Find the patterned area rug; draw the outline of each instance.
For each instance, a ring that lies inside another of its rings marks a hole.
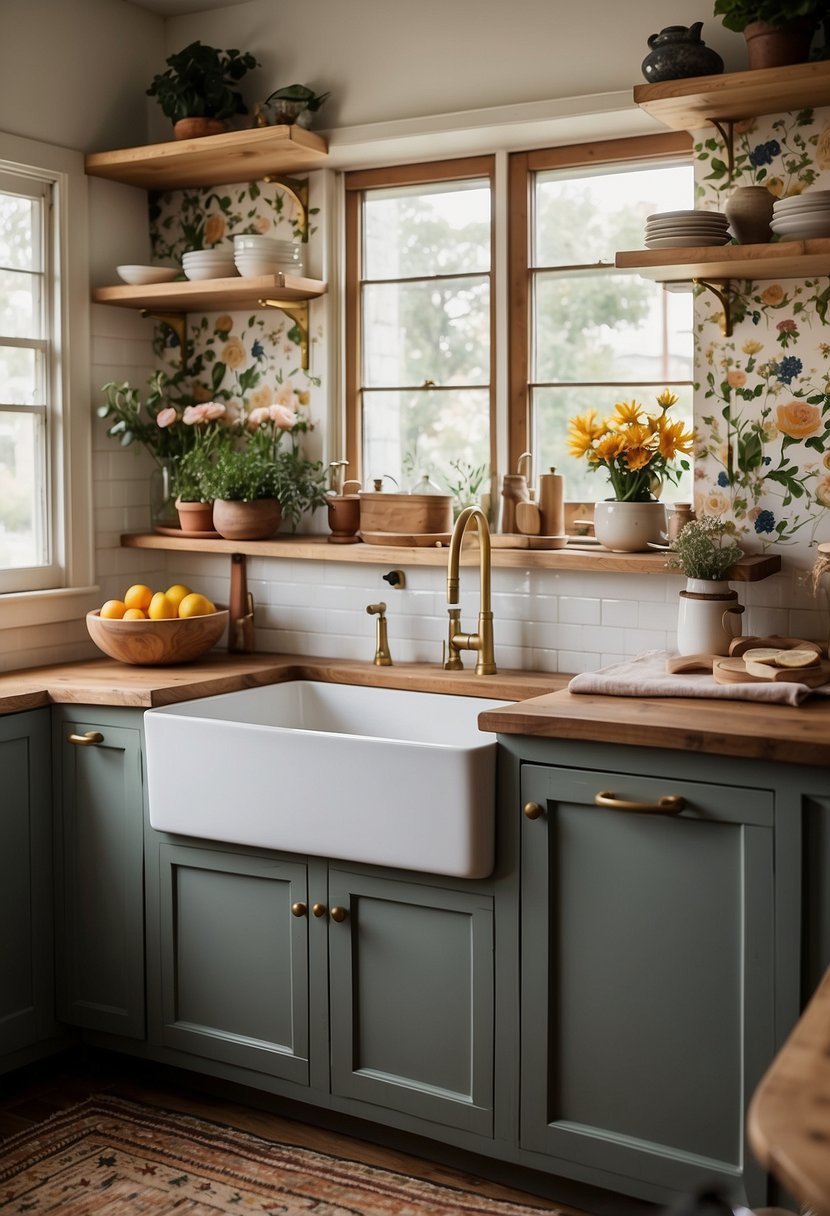
[[[7,1213],[58,1213],[62,1216],[213,1216],[217,1214],[268,1213],[278,1216],[312,1213],[316,1216],[539,1216],[539,1209],[505,1202],[314,1151],[268,1141],[216,1123],[106,1096],[95,1096],[0,1144],[0,1211]]]

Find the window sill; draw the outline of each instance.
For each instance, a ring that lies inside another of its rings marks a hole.
[[[0,595],[0,607],[2,611],[1,630],[76,621],[88,611],[96,606],[97,586],[92,585],[78,588],[61,588],[38,591],[9,593]]]
[[[229,554],[241,553],[249,556],[296,560],[409,565],[445,567],[447,563],[447,546],[423,547],[386,546],[361,543],[351,545],[329,544],[325,535],[287,535],[264,541],[233,541],[221,539],[196,539],[149,534],[130,533],[120,536],[123,547],[202,553]],[[667,570],[664,553],[615,553],[590,545],[554,550],[511,549],[499,546],[497,541],[492,550],[491,563],[494,568],[509,568],[590,571],[605,573],[660,575],[672,574],[680,577],[677,571]],[[730,581],[756,582],[781,570],[781,557],[775,553],[744,557],[728,574]],[[478,558],[473,545],[463,548],[461,565],[477,565]]]

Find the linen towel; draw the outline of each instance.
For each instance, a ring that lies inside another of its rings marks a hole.
[[[830,683],[814,688],[792,682],[770,682],[719,684],[710,673],[666,673],[666,662],[671,653],[664,651],[648,651],[630,659],[594,671],[577,674],[567,686],[570,693],[638,697],[689,697],[743,700],[776,704],[800,705],[809,695],[830,696]]]

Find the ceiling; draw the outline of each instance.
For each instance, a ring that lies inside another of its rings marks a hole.
[[[165,17],[170,17],[213,9],[225,8],[237,4],[249,2],[247,0],[127,0],[132,4]]]

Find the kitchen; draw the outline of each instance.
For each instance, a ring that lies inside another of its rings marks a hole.
[[[5,128],[11,135],[90,152],[167,139],[165,122],[144,91],[168,53],[197,37],[218,46],[251,47],[265,66],[258,74],[266,92],[283,74],[333,90],[319,124],[330,136],[332,170],[377,164],[380,154],[423,158],[425,138],[431,157],[469,155],[556,143],[639,135],[659,129],[630,103],[648,35],[670,22],[705,21],[704,35],[732,71],[743,67],[741,42],[713,20],[709,6],[640,4],[609,31],[607,6],[587,5],[556,20],[532,3],[506,14],[490,5],[491,24],[482,29],[481,5],[436,9],[435,20],[391,18],[368,3],[346,14],[321,4],[273,19],[270,6],[255,0],[248,4],[164,18],[127,4],[32,5],[7,17],[7,57],[0,84]],[[227,557],[122,547],[121,534],[147,529],[146,488],[149,468],[132,449],[119,450],[94,417],[75,419],[82,440],[78,459],[72,461],[71,494],[79,548],[93,535],[95,551],[75,592],[4,603],[0,623],[0,662],[8,680],[19,669],[92,658],[83,613],[134,582],[163,586],[176,580],[201,581],[218,602],[227,599]],[[678,576],[494,565],[492,586],[499,667],[541,678],[587,671],[649,649],[673,649]],[[374,626],[365,603],[387,598],[390,647],[396,664],[438,665],[445,628],[444,568],[437,564],[408,566],[406,589],[387,593],[386,567],[364,562],[254,559],[247,566],[259,618],[258,651],[369,664],[374,646]],[[826,609],[804,578],[813,562],[808,544],[799,541],[787,551],[781,574],[741,585],[745,633],[825,639]],[[89,262],[92,287],[110,284],[116,264],[148,261],[146,201],[141,190],[89,178]],[[100,385],[117,378],[141,383],[155,367],[146,321],[131,312],[95,304],[90,311],[91,358],[74,366],[77,399],[98,403]],[[314,401],[321,458],[341,456],[337,398],[337,260],[333,236],[322,219],[310,252],[317,276],[329,282],[329,295],[315,306],[315,325],[329,337],[314,342],[313,367],[324,388]],[[324,173],[312,174],[312,204],[333,213],[334,184]],[[36,46],[45,63],[35,76],[14,49]],[[318,47],[308,31],[329,27],[333,35]],[[465,596],[473,583],[469,611],[477,610],[473,571],[465,576]],[[522,71],[505,69],[505,45]],[[76,253],[87,243],[79,233]]]

